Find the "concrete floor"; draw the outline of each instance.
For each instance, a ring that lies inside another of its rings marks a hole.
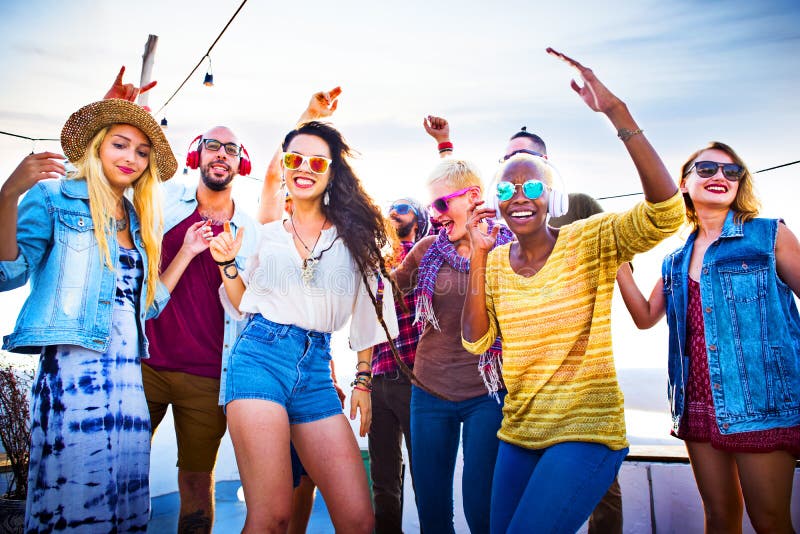
[[[237,498],[237,493],[241,485],[239,481],[223,481],[216,484],[216,514],[213,532],[220,534],[232,534],[241,531],[245,520],[246,510],[245,504]],[[148,534],[174,534],[177,530],[179,506],[179,500],[177,492],[154,497],[151,502],[151,519],[148,525]],[[331,534],[335,532],[322,496],[318,491],[306,534]]]

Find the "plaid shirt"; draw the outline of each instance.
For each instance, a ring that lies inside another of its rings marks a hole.
[[[403,362],[410,367],[414,364],[416,349],[420,333],[417,325],[413,324],[415,313],[414,296],[413,292],[403,298],[408,309],[408,313],[403,312],[399,302],[395,302],[399,332],[399,336],[394,340],[399,355]],[[372,362],[372,375],[378,375],[399,372],[398,366],[394,359],[389,342],[385,342],[373,347]],[[403,248],[401,260],[405,257],[414,245],[413,242],[402,241],[401,244]]]

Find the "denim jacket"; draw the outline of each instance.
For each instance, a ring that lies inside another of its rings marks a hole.
[[[163,191],[164,234],[170,230],[193,213],[198,208],[198,202],[196,198],[197,184],[187,185],[175,181],[164,184]],[[256,248],[259,225],[250,216],[235,208],[230,222],[234,233],[240,228],[246,228],[245,235],[240,251],[236,258],[237,268],[242,272],[248,257]],[[231,350],[239,334],[246,324],[246,320],[238,320],[232,317],[226,311],[225,318],[220,388],[219,403],[223,404],[226,384],[227,367]]]
[[[729,211],[720,236],[707,250],[703,259],[700,286],[711,390],[719,431],[726,434],[800,425],[800,319],[792,291],[777,275],[775,254],[778,220],[757,218],[745,223],[734,222],[734,211]],[[686,351],[688,272],[696,231],[682,247],[666,257],[662,266],[667,319],[669,327],[669,391],[674,427],[677,431],[685,405],[685,386],[688,379],[689,357]]]
[[[43,346],[61,344],[76,345],[102,353],[109,348],[119,251],[115,232],[107,237],[114,270],[108,268],[99,253],[89,206],[87,183],[82,179],[55,179],[39,181],[24,197],[18,208],[17,235],[19,254],[15,260],[0,262],[0,292],[23,286],[30,279],[31,291],[20,312],[13,333],[4,337],[3,349],[26,353],[38,353]],[[148,309],[144,308],[149,281],[145,274],[137,308],[141,358],[149,358],[148,345],[143,326],[146,319],[157,316],[169,298],[169,293],[159,279],[154,304]],[[148,263],[141,236],[139,220],[130,202],[125,199],[130,217],[130,227],[135,247],[142,256],[145,273]]]

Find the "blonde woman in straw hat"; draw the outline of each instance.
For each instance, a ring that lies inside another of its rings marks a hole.
[[[181,252],[158,279],[161,234],[157,184],[174,175],[178,164],[159,125],[144,109],[130,102],[116,99],[91,103],[72,114],[61,132],[62,149],[77,169],[64,176],[63,155],[49,152],[28,155],[0,188],[0,291],[13,289],[31,281],[31,292],[20,313],[13,333],[4,338],[3,349],[41,354],[31,402],[32,424],[26,524],[26,532],[61,530],[88,532],[145,531],[149,513],[149,472],[150,422],[142,385],[140,359],[148,357],[148,344],[144,334],[144,320],[159,314],[187,263],[207,246],[208,227],[198,224],[187,231]]]

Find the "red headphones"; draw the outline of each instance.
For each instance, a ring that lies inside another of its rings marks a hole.
[[[203,137],[202,135],[198,135],[190,144],[186,159],[186,166],[192,169],[197,169],[200,163],[199,142]],[[242,155],[240,155],[240,160],[237,173],[242,176],[246,176],[250,174],[252,167],[248,152],[242,144],[241,147]],[[193,150],[191,147],[197,143],[198,143]]]

